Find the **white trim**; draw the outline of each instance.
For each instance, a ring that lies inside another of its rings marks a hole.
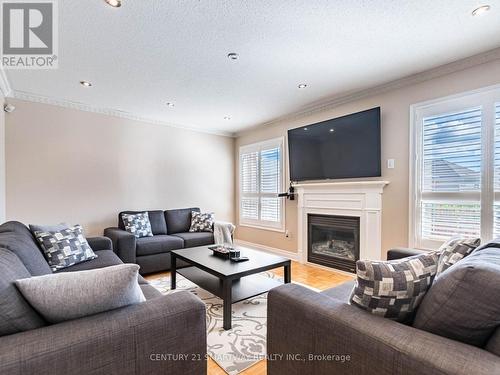
[[[280,186],[282,190],[285,189],[285,136],[274,138],[263,141],[250,144],[242,145],[239,147],[238,158],[238,223],[239,226],[249,227],[262,230],[268,230],[283,233],[285,232],[286,224],[285,222],[286,218],[286,204],[282,199],[280,202],[281,216],[281,220],[279,223],[269,222],[258,220],[243,219],[241,209],[242,188],[241,163],[241,154],[260,150],[266,147],[273,147],[277,146],[281,148],[280,163],[281,181]],[[260,197],[267,194],[256,193],[256,197]],[[274,194],[268,194],[271,196]]]
[[[431,193],[437,196],[441,196],[443,200],[457,198],[464,201],[476,201],[481,203],[481,238],[487,241],[492,238],[493,232],[493,205],[488,203],[494,202],[493,171],[495,119],[495,105],[500,99],[500,84],[490,86],[444,97],[414,104],[410,106],[410,118],[409,137],[410,141],[409,168],[409,246],[413,248],[433,249],[439,246],[442,242],[433,240],[424,240],[419,238],[420,226],[420,214],[421,208],[419,204],[423,195],[420,191],[419,186],[421,179],[422,161],[419,155],[421,151],[421,127],[423,118],[437,114],[443,114],[450,113],[470,107],[482,107],[481,148],[482,152],[481,169],[481,191],[468,193]],[[429,196],[430,192],[424,195]]]
[[[0,65],[0,90],[4,97],[7,97],[11,95],[12,91],[9,81],[4,68]]]
[[[270,253],[286,257],[292,260],[299,261],[299,255],[296,253],[291,252],[281,249],[271,247],[263,245],[242,240],[236,239],[234,241],[235,245],[239,245],[245,247],[253,248],[264,251]]]
[[[492,50],[449,63],[441,66],[375,86],[362,88],[353,92],[346,94],[343,93],[329,98],[323,101],[316,102],[296,112],[279,117],[267,122],[258,124],[234,133],[237,138],[248,132],[254,131],[255,129],[267,127],[286,121],[291,121],[303,118],[315,114],[327,111],[344,104],[358,100],[385,93],[394,90],[406,87],[437,78],[476,66],[500,59],[500,47]]]
[[[102,114],[150,124],[165,126],[192,131],[200,133],[216,135],[228,137],[234,137],[234,133],[230,132],[220,131],[216,129],[207,129],[192,127],[176,124],[139,116],[129,112],[108,108],[92,106],[84,103],[61,99],[15,90],[11,92],[10,97],[21,100],[37,103],[46,104],[83,111],[88,112]]]

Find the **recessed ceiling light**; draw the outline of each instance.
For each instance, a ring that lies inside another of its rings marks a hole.
[[[85,87],[91,87],[92,85],[92,83],[88,81],[83,80],[79,82],[81,83],[80,84]]]
[[[307,87],[307,84],[299,84],[298,87],[299,89],[303,89]]]
[[[172,102],[168,102],[165,104],[169,107],[171,107],[171,108],[175,106],[176,105]]]
[[[236,53],[230,53],[226,56],[231,60],[235,60],[239,59],[239,55]]]
[[[488,5],[483,5],[473,10],[472,13],[473,16],[479,16],[489,11],[491,7]]]
[[[307,131],[309,129],[306,127],[305,126],[304,131]]]
[[[121,5],[122,1],[120,0],[105,0],[106,3],[111,6],[116,8],[121,7],[122,3]]]
[[[328,131],[333,132],[334,132],[334,129],[331,129]]]
[[[231,120],[231,117],[230,116],[226,116],[225,115],[224,120]]]

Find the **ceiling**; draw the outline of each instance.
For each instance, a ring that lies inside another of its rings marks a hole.
[[[500,46],[500,0],[397,0],[180,0],[123,0],[122,8],[112,8],[102,0],[59,0],[59,68],[55,70],[8,70],[6,74],[14,93],[28,93],[53,99],[82,103],[91,107],[123,111],[132,115],[173,125],[230,134],[299,111],[312,103],[381,84],[492,49]],[[491,10],[482,16],[473,17],[470,11],[483,4],[491,4]],[[239,53],[240,58],[234,62],[226,57],[231,52]],[[82,80],[92,81],[93,86],[87,89],[78,83]],[[309,86],[302,90],[296,86],[304,82]],[[173,102],[175,107],[168,107],[165,102]]]

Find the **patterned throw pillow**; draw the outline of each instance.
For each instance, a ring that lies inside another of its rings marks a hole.
[[[147,237],[152,237],[153,235],[148,212],[141,212],[143,213],[130,214],[122,213],[122,220],[124,224],[126,231],[127,231],[135,235],[136,238]]]
[[[79,224],[72,227],[58,231],[35,232],[35,236],[40,244],[51,269],[55,271],[89,260],[97,258],[97,256],[93,251],[89,245],[83,234],[83,229]]]
[[[465,257],[471,254],[480,244],[480,238],[472,238],[454,237],[446,242],[438,249],[439,257],[437,273],[438,275]]]
[[[350,298],[350,303],[359,307],[373,314],[378,315],[401,322],[405,322],[412,318],[413,312],[417,308],[431,284],[437,272],[438,252],[430,252],[406,258],[389,261],[377,261],[361,260],[357,261],[357,277],[353,291]]]
[[[214,213],[203,213],[192,211],[191,224],[191,228],[190,226],[189,232],[213,232],[214,217]]]

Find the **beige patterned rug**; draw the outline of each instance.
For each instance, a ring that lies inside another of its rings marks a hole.
[[[191,282],[180,275],[177,275],[177,290],[187,290],[201,298],[207,306],[207,352],[214,361],[230,375],[237,374],[253,365],[265,357],[266,353],[267,309],[267,293],[232,305],[232,330],[223,331],[222,308],[222,300]],[[170,277],[162,277],[149,282],[163,294],[176,293],[170,290]],[[263,272],[260,276],[275,278],[273,272]]]

